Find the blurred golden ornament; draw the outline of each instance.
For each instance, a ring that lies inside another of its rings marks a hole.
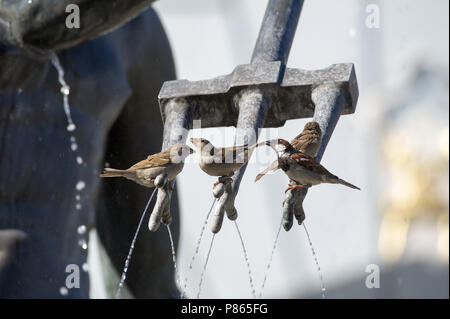
[[[409,231],[412,222],[422,219],[434,219],[437,223],[437,249],[439,256],[444,262],[448,263],[449,257],[448,249],[449,245],[449,230],[448,179],[448,152],[449,142],[447,125],[440,133],[438,139],[428,141],[437,144],[437,151],[430,154],[420,154],[421,150],[416,149],[413,144],[404,139],[404,132],[395,131],[387,134],[384,140],[383,153],[390,182],[386,183],[387,193],[383,201],[384,216],[381,223],[378,246],[381,257],[387,262],[392,263],[396,262],[402,257],[405,250]],[[408,139],[414,139],[414,134],[410,134]]]

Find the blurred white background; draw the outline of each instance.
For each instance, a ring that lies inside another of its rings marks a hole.
[[[323,0],[305,1],[287,67],[309,69],[324,68],[334,63],[354,62],[360,91],[360,97],[355,114],[341,117],[321,162],[331,171],[363,189],[358,191],[337,185],[322,185],[311,188],[305,201],[306,221],[322,270],[329,297],[378,297],[429,296],[448,297],[448,262],[439,257],[437,252],[435,224],[425,226],[410,234],[411,239],[405,256],[395,263],[388,263],[382,259],[378,250],[380,226],[383,215],[380,204],[384,183],[376,142],[384,108],[393,102],[419,62],[448,74],[448,1],[402,0],[393,1]],[[200,80],[230,73],[236,65],[249,63],[267,2],[260,0],[160,0],[154,5],[163,23],[172,47],[179,79]],[[257,183],[252,182],[264,165],[253,162],[247,168],[236,203],[239,216],[238,221],[249,255],[253,277],[258,293],[281,216],[281,205],[288,179],[281,171],[267,176]],[[178,255],[180,274],[183,279],[188,275],[188,296],[195,298],[211,235],[208,224],[193,271],[187,271],[202,224],[212,201],[212,185],[216,180],[200,171],[196,164],[188,164],[176,181],[180,195],[181,227]],[[282,230],[264,292],[264,297],[277,298],[320,297],[320,281],[304,230],[295,222],[289,233]],[[201,298],[252,298],[247,271],[240,243],[234,226],[226,217],[222,229],[216,237],[207,270]],[[447,275],[447,283],[442,287],[420,289],[420,283],[408,282],[407,267],[409,254],[414,262],[442,266]],[[378,264],[383,273],[398,267],[394,282],[381,279],[381,286],[390,285],[388,292],[379,293],[364,286],[368,264]],[[204,129],[201,134],[218,146],[231,145],[235,128]],[[307,119],[288,121],[284,127],[278,129],[278,136],[289,140],[299,133]],[[380,10],[380,28],[370,29],[365,26],[368,4],[377,4]],[[265,165],[275,158],[274,154],[265,153],[258,158],[265,158]],[[193,131],[190,136],[199,136],[201,132]]]

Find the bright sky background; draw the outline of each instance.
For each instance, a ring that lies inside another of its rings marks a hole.
[[[327,288],[332,288],[352,278],[364,278],[366,265],[380,262],[376,248],[380,217],[376,207],[377,173],[371,171],[368,140],[373,112],[369,93],[374,87],[395,85],[409,71],[416,58],[421,57],[442,68],[448,68],[448,1],[402,0],[393,1],[321,0],[306,0],[304,5],[288,63],[291,68],[320,69],[334,63],[351,62],[355,64],[360,91],[360,98],[355,115],[341,117],[325,153],[322,162],[330,171],[362,188],[361,192],[337,185],[320,185],[310,190],[305,201],[306,222],[319,259]],[[258,0],[160,0],[154,5],[167,32],[174,54],[178,78],[193,80],[205,79],[230,73],[236,65],[249,62],[267,1]],[[246,171],[236,203],[239,216],[238,221],[249,255],[254,280],[258,292],[281,216],[281,205],[288,179],[281,171],[265,177],[256,184],[252,180],[264,166],[252,162]],[[290,232],[282,231],[263,296],[271,298],[320,295],[320,281],[303,228],[294,223]],[[222,229],[216,237],[205,278],[202,298],[251,298],[247,271],[239,240],[231,222],[225,217]],[[188,267],[200,229],[212,200],[212,185],[216,179],[203,173],[196,164],[188,164],[176,181],[180,192],[181,230],[178,258],[182,279],[186,276]],[[194,269],[189,275],[188,294],[194,298],[211,236],[208,225]],[[204,130],[203,134],[218,146],[231,143],[234,135],[234,128]],[[380,28],[376,30],[365,27],[366,7],[370,3],[378,4],[381,11]],[[293,120],[277,130],[280,138],[291,139],[301,131],[306,120]],[[267,163],[276,158],[272,154],[265,157]],[[193,131],[193,137],[200,133]]]

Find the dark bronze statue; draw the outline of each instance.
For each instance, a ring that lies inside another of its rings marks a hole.
[[[85,239],[90,229],[96,227],[101,241],[116,271],[120,274],[137,224],[151,191],[124,179],[101,180],[98,175],[107,161],[112,167],[127,167],[150,154],[160,151],[163,125],[159,111],[157,96],[163,82],[175,78],[174,65],[169,44],[159,19],[153,9],[146,9],[152,1],[138,0],[123,1],[115,0],[59,0],[31,1],[1,2],[0,11],[0,298],[89,298],[89,280],[87,271],[80,271],[80,288],[71,288],[65,295],[60,292],[67,278],[66,266],[74,263],[82,268],[89,252],[79,245],[78,225],[86,225]],[[142,229],[128,273],[127,284],[135,298],[166,298],[177,297],[169,244],[166,231],[151,233]],[[77,127],[73,133],[68,133],[58,75],[49,58],[52,50],[58,55],[65,72],[65,80],[70,87],[70,101],[72,117]],[[81,28],[67,30],[65,6],[71,2],[80,7]],[[83,165],[79,164],[70,148],[70,135],[75,135]],[[82,180],[85,184],[77,200],[75,185]],[[176,241],[178,237],[177,217],[172,225]],[[176,198],[172,205],[172,214],[177,214],[178,208]],[[110,285],[109,295],[114,297],[116,286]]]

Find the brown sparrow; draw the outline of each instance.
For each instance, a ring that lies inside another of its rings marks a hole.
[[[302,153],[309,155],[313,157],[315,156],[320,146],[321,131],[320,127],[318,123],[314,121],[306,123],[302,132],[292,140],[290,144],[292,145],[294,149]],[[278,160],[275,160],[272,164],[256,176],[255,181],[256,182],[266,174],[279,168]]]
[[[125,170],[121,170],[109,168],[105,168],[104,173],[99,176],[102,177],[124,177],[146,187],[155,187],[155,178],[160,175],[167,174],[167,179],[170,181],[174,179],[182,170],[184,165],[184,161],[186,157],[194,152],[190,147],[184,144],[175,144],[165,151],[160,152],[149,156],[144,160],[137,163]]]
[[[290,143],[283,139],[276,139],[259,143],[258,146],[266,144],[265,145],[269,146],[277,152],[279,165],[280,167],[290,179],[298,183],[300,185],[290,185],[286,191],[298,188],[305,188],[322,183],[326,183],[341,184],[358,190],[361,189],[339,178],[331,173],[321,165],[315,161],[313,157],[295,150]]]
[[[215,183],[214,186],[221,182],[225,183],[230,181],[235,171],[239,170],[248,160],[249,156],[249,151],[251,152],[256,146],[256,144],[249,147],[246,145],[221,148],[217,148],[204,138],[191,138],[190,140],[199,155],[199,165],[201,169],[209,175],[219,177],[218,182]]]

